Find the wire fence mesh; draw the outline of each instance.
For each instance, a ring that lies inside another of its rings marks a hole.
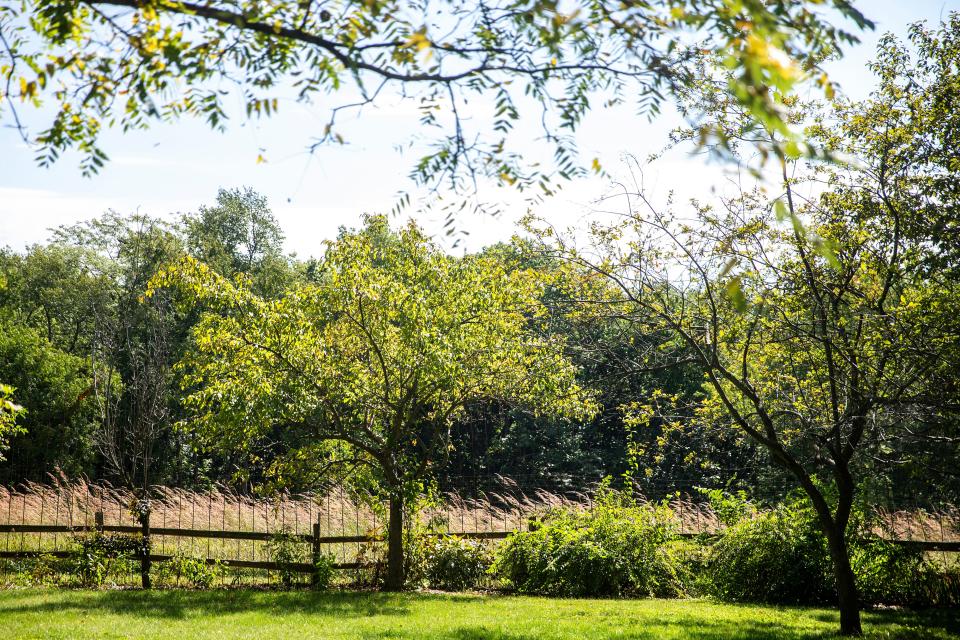
[[[322,552],[340,565],[368,562],[378,554],[385,527],[384,508],[373,496],[361,495],[341,485],[313,493],[258,496],[242,494],[225,487],[201,492],[169,487],[153,487],[150,498],[151,553],[166,556],[201,558],[219,561],[275,562],[279,548],[270,537],[281,534],[295,541],[292,560],[310,562],[310,540],[317,535],[324,540]],[[0,545],[6,559],[28,552],[41,554],[75,551],[79,534],[99,527],[139,527],[136,506],[138,496],[132,491],[100,483],[58,480],[47,483],[27,483],[12,487],[0,487],[0,526]],[[583,508],[591,505],[593,491],[562,488],[523,487],[515,481],[500,477],[465,483],[466,489],[450,490],[417,514],[421,521],[435,531],[454,534],[506,533],[523,529],[530,519],[556,507]],[[960,509],[950,505],[937,508],[877,507],[876,533],[892,539],[932,542],[960,542]],[[699,494],[675,492],[666,498],[677,516],[681,534],[710,534],[719,532],[721,524],[706,500]],[[276,578],[274,570],[245,571],[238,568],[222,572],[221,581],[269,581]],[[190,535],[172,530],[219,532],[246,532],[266,535],[253,539]],[[47,531],[17,531],[25,525],[51,528]],[[62,531],[62,527],[74,528],[75,532]]]

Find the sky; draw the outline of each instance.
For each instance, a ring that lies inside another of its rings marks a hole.
[[[324,240],[333,238],[340,226],[357,227],[364,213],[387,213],[396,201],[396,194],[413,186],[406,176],[416,157],[395,149],[419,131],[417,111],[408,103],[385,104],[354,117],[346,126],[348,145],[324,147],[311,154],[306,149],[308,138],[321,132],[327,113],[321,106],[311,107],[289,102],[273,118],[257,121],[232,120],[225,134],[212,131],[202,122],[188,119],[126,134],[110,130],[101,141],[111,160],[100,173],[88,179],[80,176],[76,156],[68,154],[51,168],[39,168],[34,161],[34,153],[11,128],[0,128],[0,245],[19,250],[47,239],[51,228],[97,217],[109,209],[124,213],[138,212],[168,218],[214,202],[218,188],[251,187],[266,196],[286,237],[285,248],[301,257],[322,254]],[[584,160],[596,157],[615,175],[627,156],[642,158],[663,148],[670,130],[682,122],[669,107],[652,123],[627,108],[591,113],[576,137]],[[908,24],[922,19],[936,24],[950,9],[960,9],[959,0],[862,0],[856,5],[878,25],[875,31],[861,33],[861,44],[847,49],[844,58],[827,67],[831,77],[852,98],[864,97],[871,90],[871,77],[866,68],[881,34],[890,31],[904,38]],[[509,237],[516,231],[516,220],[526,212],[526,206],[516,195],[485,188],[480,198],[506,202],[505,213],[495,217],[473,214],[459,217],[456,236],[443,235],[443,217],[406,210],[401,217],[413,217],[450,251],[472,250]],[[645,185],[655,197],[671,190],[685,197],[704,197],[712,186],[732,177],[729,168],[677,149],[643,171]],[[590,215],[596,200],[612,190],[610,180],[597,176],[571,182],[557,195],[540,204],[534,212],[561,226],[580,223]],[[516,134],[524,141],[539,124],[520,120]],[[268,161],[256,162],[261,152]]]

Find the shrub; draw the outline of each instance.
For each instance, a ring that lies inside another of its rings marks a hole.
[[[850,546],[851,565],[857,578],[857,583],[861,600],[864,604],[890,604],[903,605],[912,604],[919,594],[915,593],[919,575],[925,571],[923,552],[874,537],[858,541]]]
[[[697,487],[697,491],[706,498],[718,521],[725,526],[731,526],[756,515],[757,511],[756,506],[749,500],[745,491],[740,490],[735,493],[730,493],[720,489],[710,489]]]
[[[954,606],[960,603],[960,569],[940,565],[927,559],[923,551],[915,547],[894,543],[875,536],[857,538],[850,546],[851,564],[855,573],[862,603],[869,605],[894,605],[915,607]]]
[[[813,510],[801,500],[793,500],[754,517],[747,517],[727,528],[707,552],[699,585],[707,594],[725,601],[774,603],[779,604],[815,604],[835,601],[835,583],[833,568],[825,538],[820,530]],[[923,552],[915,548],[890,542],[874,535],[862,514],[855,514],[851,527],[848,549],[861,600],[866,605],[895,605],[918,606],[948,605],[960,600],[960,584],[949,570],[940,568],[925,559]]]
[[[656,505],[637,502],[627,495],[602,488],[593,507],[586,510],[561,509],[550,512],[539,522],[534,522],[532,531],[514,533],[499,549],[492,571],[503,578],[519,592],[567,596],[647,595],[672,596],[683,592],[683,570],[681,557],[667,544],[676,538],[678,522],[672,510],[665,504]]]
[[[302,543],[288,527],[284,527],[274,534],[267,544],[273,561],[282,565],[288,565],[304,562],[304,551]],[[297,580],[298,574],[287,566],[283,566],[278,570],[282,587],[290,589]]]
[[[432,588],[448,591],[461,591],[476,588],[489,569],[493,560],[491,552],[486,545],[479,541],[463,539],[454,535],[448,536],[437,536],[426,542],[423,550],[426,582]]]
[[[708,553],[704,586],[709,594],[722,600],[792,604],[799,603],[823,603],[832,599],[832,570],[825,540],[819,530],[811,512],[797,503],[789,503],[752,518],[745,519],[727,528]]]
[[[10,584],[18,586],[24,586],[59,585],[64,575],[70,575],[70,568],[69,560],[59,558],[47,552],[34,557],[17,559],[5,562],[0,567],[0,574],[7,574],[11,575]]]
[[[135,558],[142,551],[143,539],[141,535],[114,534],[95,532],[90,534],[76,537],[76,542],[79,548],[75,551],[73,567],[73,571],[82,586],[89,587],[100,587],[107,583],[109,577],[134,571],[136,567]]]
[[[312,585],[315,590],[325,590],[329,588],[333,578],[336,559],[333,554],[321,554],[313,558],[313,572]]]
[[[187,586],[198,589],[209,589],[222,574],[223,566],[218,560],[208,564],[205,558],[189,556],[179,552],[171,558],[158,564],[155,569],[158,586],[172,586],[179,585],[182,579]]]

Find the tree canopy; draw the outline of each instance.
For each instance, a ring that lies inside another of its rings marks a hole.
[[[97,426],[99,413],[91,387],[90,364],[83,358],[57,349],[38,332],[0,318],[0,378],[15,387],[17,403],[28,409],[16,420],[19,428],[7,433],[14,454],[0,473],[0,482],[14,482],[34,476],[34,469],[58,469],[71,476],[81,475],[93,459],[91,437]],[[6,416],[12,416],[7,403]],[[3,401],[11,403],[8,395]]]
[[[438,131],[410,172],[415,181],[436,188],[445,183],[458,190],[473,188],[480,176],[542,194],[552,192],[555,181],[584,171],[571,135],[591,108],[633,102],[643,112],[655,116],[664,100],[702,74],[703,54],[714,55],[735,70],[727,90],[763,123],[785,131],[776,93],[787,93],[801,79],[812,78],[827,88],[829,81],[817,65],[840,46],[857,41],[852,31],[873,26],[848,0],[729,0],[559,4],[552,0],[518,3],[498,0],[467,4],[447,1],[349,0],[318,2],[300,0],[189,2],[162,0],[4,0],[0,7],[0,108],[37,148],[37,160],[45,166],[73,147],[82,154],[81,169],[86,175],[97,171],[108,158],[98,142],[104,128],[141,129],[156,121],[198,116],[217,129],[225,127],[230,115],[223,104],[234,91],[240,94],[248,117],[272,116],[288,98],[321,104],[330,113],[328,123],[312,136],[311,146],[344,142],[336,121],[342,112],[396,97],[416,100],[424,128]],[[511,134],[521,118],[538,120],[555,154],[552,164],[540,168],[521,156]],[[34,134],[24,113],[25,104],[48,109],[54,117]],[[492,113],[464,118],[469,103],[492,96]]]
[[[22,426],[17,424],[17,417],[24,412],[24,408],[13,401],[13,387],[7,384],[0,384],[0,457],[5,452],[8,446],[8,442],[11,437],[25,431]]]
[[[538,295],[543,285],[537,272],[530,270],[507,271],[500,261],[476,255],[458,259],[443,254],[412,224],[390,235],[383,217],[373,217],[364,231],[344,234],[328,248],[319,283],[297,287],[274,301],[256,296],[241,278],[232,283],[190,257],[156,274],[147,295],[164,286],[178,290],[189,305],[202,304],[207,310],[193,329],[194,348],[181,364],[189,418],[185,424],[211,446],[251,451],[273,437],[292,443],[286,458],[316,472],[334,467],[367,469],[391,500],[389,585],[402,587],[402,512],[404,500],[416,494],[451,447],[450,427],[471,401],[494,398],[521,404],[535,413],[582,415],[591,411],[591,400],[577,385],[574,366],[565,358],[561,337],[537,335],[529,330],[530,319],[545,312]]]

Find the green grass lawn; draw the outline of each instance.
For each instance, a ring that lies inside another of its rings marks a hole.
[[[837,614],[824,609],[726,605],[694,600],[593,600],[461,595],[226,591],[82,591],[76,590],[0,590],[0,638],[157,638],[187,640],[202,638],[350,639],[363,640],[378,638],[459,640],[622,639],[830,638],[837,626]],[[864,620],[868,638],[960,638],[960,612],[952,611],[867,613]]]

